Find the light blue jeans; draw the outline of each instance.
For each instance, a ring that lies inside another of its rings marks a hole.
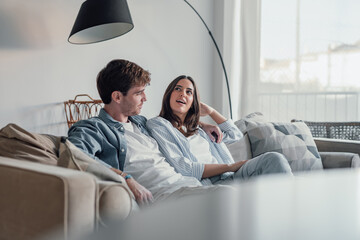
[[[212,180],[213,184],[227,184],[232,183],[234,179],[246,180],[255,176],[269,174],[286,174],[291,176],[293,175],[289,164],[286,158],[282,154],[275,152],[268,152],[263,154],[249,160],[232,176],[226,179],[220,180],[220,179],[213,181]]]

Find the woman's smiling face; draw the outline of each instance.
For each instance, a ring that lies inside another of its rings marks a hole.
[[[194,86],[193,85],[191,81],[187,79],[183,79],[179,80],[172,92],[170,98],[170,106],[174,114],[178,116],[182,121],[185,119],[187,113],[191,107],[193,103]]]

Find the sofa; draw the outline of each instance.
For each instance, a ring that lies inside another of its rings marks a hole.
[[[125,219],[137,206],[134,200],[134,196],[128,188],[124,179],[86,155],[74,146],[65,138],[43,134],[30,133],[15,124],[10,124],[0,130],[0,190],[1,194],[0,201],[0,239],[36,239],[45,235],[55,233],[59,239],[71,239],[75,236],[95,231],[101,226],[105,226],[113,219]]]
[[[103,169],[102,165],[93,160],[76,149],[64,138],[43,134],[30,133],[15,124],[10,124],[0,130],[0,187],[1,191],[0,204],[0,239],[33,239],[55,231],[60,239],[70,239],[77,235],[96,231],[99,227],[104,226],[113,219],[126,219],[137,207],[132,194],[121,177],[115,174],[115,176]],[[359,156],[360,142],[356,141],[345,142],[340,140],[314,139],[321,156],[322,165],[324,169],[342,168],[355,168],[360,166],[360,160]],[[253,158],[253,151],[247,130],[242,129],[243,122],[236,122],[237,126],[244,132],[244,138],[227,146],[236,161]]]
[[[325,138],[319,138],[313,137],[311,130],[304,121],[290,122],[269,122],[262,113],[254,112],[235,122],[235,124],[243,134],[243,138],[236,142],[227,144],[227,146],[235,161],[246,160],[267,152],[272,151],[282,153],[287,158],[294,173],[306,171],[340,168],[360,168],[360,141],[352,140],[333,139]]]

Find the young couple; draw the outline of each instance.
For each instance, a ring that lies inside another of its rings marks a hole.
[[[77,122],[69,130],[68,135],[71,142],[89,155],[125,178],[138,203],[142,204],[163,199],[201,193],[222,188],[220,184],[232,182],[236,178],[243,179],[262,174],[278,173],[291,174],[291,170],[286,159],[280,153],[268,153],[246,161],[235,162],[223,142],[231,142],[239,140],[243,135],[231,120],[227,120],[215,110],[207,105],[200,102],[198,90],[193,79],[187,76],[180,76],[171,82],[164,94],[161,111],[158,117],[148,120],[144,117],[139,115],[143,104],[146,100],[145,89],[150,82],[150,73],[136,64],[126,60],[113,60],[103,69],[99,73],[97,77],[97,89],[105,107],[100,111],[99,116]],[[209,115],[217,123],[219,127],[199,122],[200,117]],[[211,135],[215,132],[217,136],[217,140]]]

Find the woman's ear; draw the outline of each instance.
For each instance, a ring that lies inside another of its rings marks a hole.
[[[123,96],[123,94],[119,91],[115,91],[113,92],[112,92],[111,96],[113,101],[117,103],[120,103]]]

